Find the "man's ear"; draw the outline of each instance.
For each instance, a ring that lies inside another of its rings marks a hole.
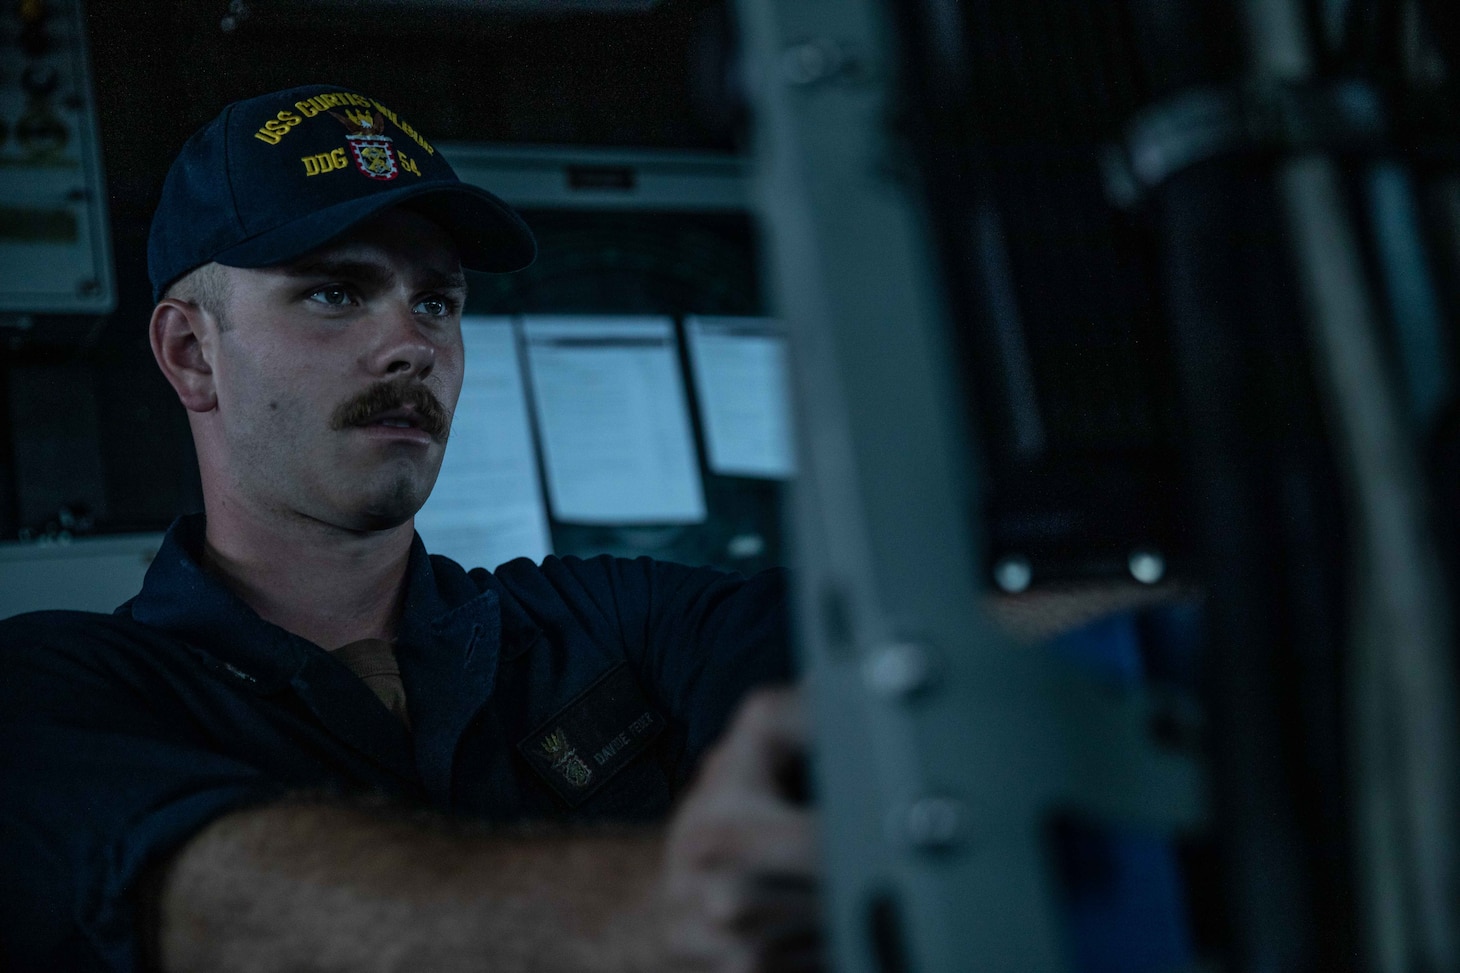
[[[200,305],[167,297],[155,306],[150,323],[150,342],[154,356],[161,370],[177,393],[184,407],[193,412],[208,412],[216,407],[217,401],[211,365],[204,352],[202,337],[218,327],[216,319]]]

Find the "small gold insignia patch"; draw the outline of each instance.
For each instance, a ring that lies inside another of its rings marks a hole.
[[[543,753],[551,761],[552,769],[562,775],[569,784],[579,788],[587,786],[593,775],[591,768],[579,757],[575,748],[571,746],[563,729],[559,727],[544,737],[540,745]]]

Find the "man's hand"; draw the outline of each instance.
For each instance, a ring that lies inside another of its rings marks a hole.
[[[662,904],[669,969],[737,973],[799,973],[823,969],[817,837],[814,816],[802,805],[806,735],[799,697],[792,689],[760,691],[746,700],[726,736],[704,762],[695,783],[671,822],[666,842]]]

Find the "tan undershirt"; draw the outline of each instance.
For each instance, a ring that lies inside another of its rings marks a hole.
[[[358,676],[393,714],[399,717],[409,730],[410,725],[404,688],[392,643],[385,640],[368,638],[346,644],[333,651],[332,655]]]

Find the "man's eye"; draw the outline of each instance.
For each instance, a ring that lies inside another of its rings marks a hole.
[[[448,316],[454,309],[453,303],[443,296],[432,296],[419,301],[413,308],[413,312],[433,316]]]
[[[308,299],[315,302],[335,307],[349,306],[352,302],[351,294],[346,288],[337,286],[329,286],[315,291],[308,295]]]

